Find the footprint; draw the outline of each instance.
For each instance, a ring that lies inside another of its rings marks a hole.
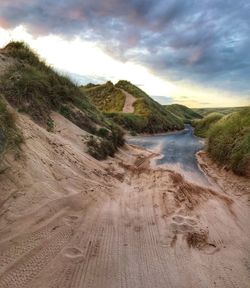
[[[172,223],[170,224],[172,231],[178,233],[178,232],[182,233],[195,231],[194,230],[194,229],[191,225],[184,223]]]
[[[220,250],[220,248],[213,244],[209,243],[207,243],[202,249],[203,252],[208,255],[212,255]]]
[[[189,218],[187,216],[187,218],[180,215],[176,215],[172,217],[172,220],[175,222],[180,224],[181,223],[186,223],[193,226],[193,225],[197,225],[197,221],[195,219]]]
[[[83,253],[79,248],[73,247],[68,247],[63,250],[63,255],[68,258],[72,260],[76,260],[77,262],[81,262],[84,258]]]
[[[197,225],[197,221],[195,219],[187,218],[186,217],[185,222],[191,225]]]
[[[179,224],[179,228],[181,232],[190,232],[194,231],[194,228],[190,225],[185,223],[180,225]]]
[[[79,217],[74,215],[69,215],[65,217],[64,216],[64,221],[67,225],[71,225],[76,222],[76,219],[77,221]]]
[[[179,223],[183,223],[184,219],[182,216],[176,215],[177,216],[173,216],[172,219],[174,222]]]
[[[173,232],[177,232],[175,233],[179,232],[179,225],[176,223],[171,223],[170,226]]]

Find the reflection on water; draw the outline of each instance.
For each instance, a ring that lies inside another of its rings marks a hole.
[[[163,135],[151,136],[142,136],[129,138],[128,143],[137,145],[142,146],[147,149],[157,150],[163,155],[155,161],[156,165],[164,165],[176,170],[194,182],[198,182],[201,184],[210,185],[206,177],[200,169],[199,169],[195,154],[204,147],[204,141],[200,139],[193,135],[193,129],[190,125],[186,124],[185,129],[179,132],[175,132]]]

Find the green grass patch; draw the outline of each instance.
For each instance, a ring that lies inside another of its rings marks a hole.
[[[199,137],[206,137],[210,127],[213,125],[223,117],[223,114],[215,112],[208,114],[207,116],[200,120],[196,120],[192,121],[192,125],[195,127],[194,134]]]
[[[116,123],[121,126],[125,129],[131,132],[138,133],[143,133],[147,131],[148,127],[148,118],[140,115],[136,115],[131,113],[106,113],[106,116],[111,119]]]
[[[250,107],[248,107],[239,112],[236,112],[225,116],[210,128],[208,134],[208,152],[214,160],[218,162],[223,165],[225,165],[236,173],[242,175],[250,176]]]
[[[213,108],[193,108],[192,110],[205,117],[206,116],[211,113],[215,112],[220,113],[224,115],[226,115],[234,112],[238,112],[242,110],[247,107],[217,107]]]
[[[124,106],[125,100],[125,96],[123,92],[119,89],[117,89],[110,81],[105,84],[101,85],[94,85],[89,84],[86,86],[82,86],[81,88],[83,92],[87,95],[91,102],[99,109],[104,112],[118,112],[122,111]]]
[[[12,150],[16,152],[18,152],[20,147],[20,145],[23,141],[22,135],[15,125],[15,116],[7,110],[6,105],[3,100],[3,99],[0,98],[0,164],[2,163],[4,156],[6,152]],[[1,171],[1,166],[0,169]]]

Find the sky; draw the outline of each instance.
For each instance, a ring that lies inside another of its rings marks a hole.
[[[0,46],[4,46],[11,40],[24,40],[51,65],[57,70],[69,75],[80,84],[93,83],[102,83],[110,80],[114,83],[121,79],[129,80],[162,103],[178,103],[193,107],[225,107],[250,105],[250,1],[243,0],[107,0],[0,0]]]

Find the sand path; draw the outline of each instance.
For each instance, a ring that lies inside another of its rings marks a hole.
[[[125,99],[124,107],[123,108],[123,112],[126,113],[133,113],[134,111],[134,107],[133,105],[136,100],[137,100],[134,96],[122,89],[120,89],[124,94],[126,98]]]

